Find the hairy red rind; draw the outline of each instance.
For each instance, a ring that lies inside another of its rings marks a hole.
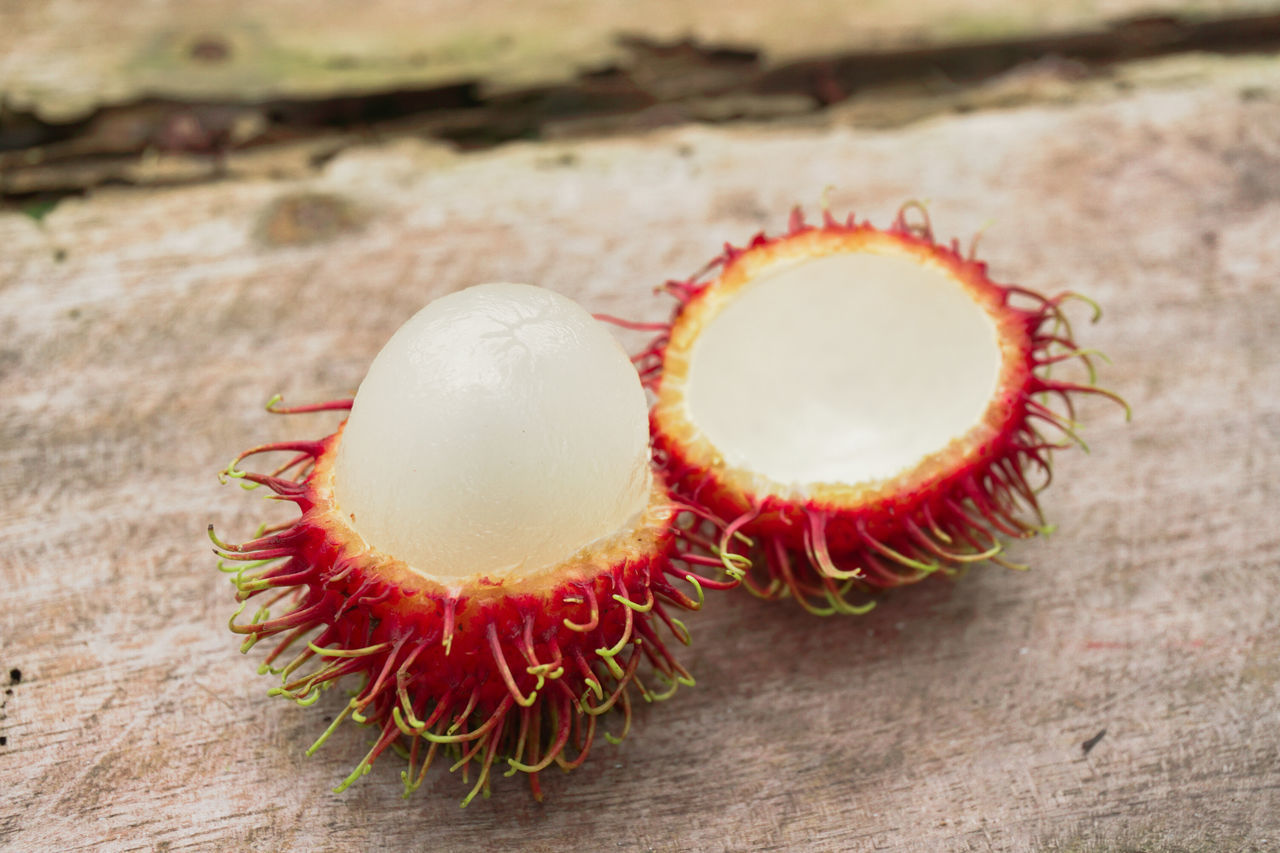
[[[541,796],[536,774],[553,763],[570,770],[586,759],[601,715],[617,710],[624,736],[630,725],[633,693],[648,701],[664,698],[692,679],[662,639],[668,632],[687,645],[689,633],[668,609],[698,610],[704,589],[733,587],[742,573],[737,562],[696,553],[697,541],[715,538],[717,527],[705,512],[666,500],[660,485],[641,525],[604,548],[532,578],[509,580],[478,579],[451,589],[366,546],[342,518],[331,496],[332,465],[342,430],[321,440],[263,445],[240,455],[224,473],[249,487],[264,486],[299,508],[300,517],[240,544],[227,544],[210,534],[243,603],[230,628],[245,637],[244,651],[266,637],[277,640],[262,666],[282,677],[273,692],[309,706],[323,690],[347,679],[363,684],[308,755],[348,716],[378,732],[372,748],[337,791],[369,771],[372,762],[390,747],[403,754],[410,765],[402,774],[406,796],[422,783],[426,770],[441,751],[455,768],[479,770],[465,803],[489,786],[494,764],[528,773],[535,796]],[[289,460],[269,474],[241,470],[243,460],[266,453],[290,453]],[[273,412],[348,410],[352,401],[346,400]],[[721,567],[729,579],[711,579],[692,570],[693,564]],[[261,602],[245,619],[246,607]],[[689,584],[687,593],[671,581]]]
[[[738,535],[729,543],[734,552],[749,556],[754,567],[744,580],[749,589],[762,597],[792,596],[808,609],[822,614],[866,611],[872,602],[851,601],[848,594],[898,586],[985,559],[1021,569],[1001,558],[1002,537],[1027,538],[1047,529],[1036,495],[1050,480],[1052,451],[1083,443],[1076,434],[1074,397],[1096,393],[1125,404],[1110,392],[1097,387],[1091,354],[1078,348],[1062,303],[1079,295],[1066,293],[1050,298],[1017,286],[996,284],[971,249],[964,255],[958,243],[938,245],[923,207],[914,203],[904,206],[889,229],[881,230],[850,215],[843,223],[824,210],[822,225],[808,225],[797,208],[784,235],[771,238],[760,232],[744,248],[729,246],[696,276],[660,287],[678,301],[668,324],[626,324],[658,333],[634,360],[646,386],[657,396],[650,418],[656,462],[681,500],[729,521],[729,528],[755,540],[749,549]],[[904,254],[944,269],[995,321],[1003,358],[998,387],[981,421],[967,435],[888,481],[858,484],[816,484],[804,500],[759,487],[759,476],[727,466],[715,449],[683,415],[680,396],[664,379],[684,372],[701,323],[719,311],[715,304],[752,279],[753,272],[782,257],[812,257],[867,248]],[[1070,382],[1050,377],[1050,366],[1075,361],[1087,371],[1086,381]]]

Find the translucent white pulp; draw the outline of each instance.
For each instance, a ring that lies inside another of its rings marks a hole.
[[[339,447],[334,486],[338,507],[368,544],[403,561],[419,572],[442,579],[483,575],[496,579],[557,564],[594,541],[616,533],[647,505],[651,480],[648,458],[647,403],[635,369],[613,336],[581,307],[558,293],[528,285],[500,283],[475,286],[431,302],[401,327],[376,357],[360,387]]]
[[[820,483],[859,484],[895,476],[966,433],[980,421],[997,387],[1001,357],[994,321],[946,271],[900,254],[838,253],[802,262],[782,262],[750,283],[703,329],[692,350],[685,398],[690,418],[730,464],[792,486]]]

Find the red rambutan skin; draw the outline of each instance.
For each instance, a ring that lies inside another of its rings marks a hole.
[[[749,549],[736,534],[725,540],[754,565],[743,582],[753,593],[770,598],[791,595],[814,613],[863,612],[874,602],[851,603],[847,595],[911,583],[940,571],[948,573],[982,559],[1021,569],[1001,558],[1001,537],[1025,538],[1047,529],[1036,495],[1051,479],[1051,452],[1081,443],[1075,431],[1075,395],[1098,394],[1123,402],[1111,392],[1096,387],[1092,354],[1077,347],[1062,303],[1079,295],[1065,292],[1049,299],[1025,288],[992,282],[983,263],[956,243],[938,245],[922,205],[904,205],[890,228],[881,230],[850,215],[843,223],[824,210],[822,225],[808,225],[797,208],[784,235],[771,238],[759,233],[742,249],[730,245],[697,276],[662,286],[678,303],[668,324],[625,324],[658,333],[634,360],[656,401],[650,416],[655,461],[680,499],[728,522],[728,531],[754,540]],[[756,272],[781,258],[810,257],[865,248],[901,253],[942,269],[988,313],[997,329],[1001,360],[997,389],[981,419],[968,433],[914,467],[884,481],[863,484],[815,483],[803,499],[760,486],[760,477],[731,467],[684,416],[680,394],[667,379],[686,375],[690,350],[703,324],[719,310],[714,303],[753,279]],[[1075,360],[1087,369],[1088,382],[1069,382],[1049,377],[1050,365]],[[919,213],[920,222],[907,222],[911,212]]]
[[[693,552],[713,526],[678,503],[669,503],[660,482],[645,516],[634,529],[555,567],[520,578],[477,578],[447,586],[366,545],[342,516],[332,497],[332,468],[342,430],[322,440],[262,445],[240,455],[224,473],[251,487],[264,486],[299,508],[300,517],[235,546],[211,536],[243,603],[230,628],[246,637],[243,652],[265,637],[277,640],[262,667],[281,675],[281,685],[270,691],[309,706],[327,688],[349,677],[364,684],[308,754],[315,750],[347,715],[377,730],[374,746],[337,791],[362,776],[381,753],[392,747],[406,756],[410,766],[402,774],[406,796],[420,785],[430,762],[443,750],[455,768],[479,765],[478,778],[463,804],[488,787],[495,762],[528,774],[535,796],[541,796],[536,774],[553,763],[570,770],[586,759],[601,714],[620,710],[622,736],[629,730],[633,692],[647,701],[664,698],[693,679],[670,652],[662,636],[668,632],[687,645],[689,633],[667,609],[694,610],[701,606],[703,589],[733,587],[742,573],[739,563]],[[240,463],[251,457],[278,451],[293,455],[270,475],[241,470]],[[350,408],[350,399],[316,406],[270,410],[280,413]],[[703,577],[693,565],[725,568],[728,580]],[[251,602],[262,604],[245,621],[241,616]],[[674,578],[690,585],[692,596],[671,583]]]

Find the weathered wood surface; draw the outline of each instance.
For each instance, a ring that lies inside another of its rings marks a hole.
[[[62,203],[42,221],[0,214],[0,671],[14,673],[0,710],[0,847],[17,851],[171,849],[393,849],[1268,850],[1280,843],[1280,573],[1280,78],[1251,71],[1096,103],[952,117],[889,133],[844,128],[665,132],[634,140],[512,146],[468,157],[410,142],[348,150],[312,179],[230,181],[185,189],[106,192]],[[269,685],[225,628],[232,592],[214,569],[203,527],[212,519],[228,534],[251,532],[267,505],[212,476],[235,451],[256,442],[327,431],[333,417],[271,418],[260,407],[277,390],[294,402],[327,398],[351,390],[385,337],[428,298],[483,280],[531,280],[573,295],[592,309],[655,319],[669,309],[649,288],[697,269],[724,242],[782,226],[793,202],[815,204],[830,184],[830,205],[886,222],[903,199],[928,198],[940,234],[966,237],[987,225],[982,250],[997,276],[1046,290],[1078,289],[1105,304],[1108,316],[1081,336],[1115,360],[1104,379],[1134,404],[1132,425],[1103,403],[1084,408],[1093,455],[1062,454],[1045,506],[1060,532],[1012,550],[1036,566],[1029,574],[990,568],[896,593],[865,618],[819,621],[791,606],[720,594],[692,623],[697,687],[639,713],[632,737],[619,748],[601,743],[581,771],[548,776],[542,805],[514,778],[461,812],[462,781],[441,771],[404,802],[393,756],[343,796],[329,792],[365,751],[366,732],[342,730],[312,759],[301,753],[343,701],[337,694],[304,711],[263,695]]]
[[[635,61],[628,44],[694,41],[706,46],[756,49],[772,64],[835,52],[877,50],[1045,35],[1105,28],[1109,22],[1141,16],[1174,14],[1194,18],[1274,12],[1272,0],[1072,0],[1050,3],[991,0],[916,0],[910,3],[837,0],[779,3],[768,0],[649,0],[643,4],[569,0],[517,3],[506,0],[464,0],[260,3],[253,0],[185,0],[181,3],[138,3],[131,0],[65,0],[55,3],[9,0],[0,7],[0,103],[56,123],[82,118],[96,107],[152,96],[248,101],[287,97],[316,97],[434,86],[475,79],[491,90],[564,83],[584,72]]]

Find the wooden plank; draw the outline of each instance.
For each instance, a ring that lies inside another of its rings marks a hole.
[[[1280,833],[1280,491],[1280,312],[1273,275],[1280,263],[1280,80],[1249,71],[1096,103],[956,116],[889,133],[846,128],[666,131],[635,140],[516,145],[468,157],[409,141],[347,150],[314,178],[234,180],[183,189],[103,192],[61,204],[42,220],[0,213],[0,674],[14,671],[0,710],[0,845],[12,850],[253,849],[496,849],[1261,850]],[[493,797],[459,812],[463,783],[441,771],[406,803],[392,758],[342,796],[329,792],[365,750],[366,732],[342,730],[311,760],[301,754],[343,700],[333,695],[305,712],[273,699],[224,626],[232,601],[207,549],[206,522],[243,534],[266,512],[261,502],[212,476],[234,451],[261,440],[318,434],[334,425],[326,415],[271,419],[260,406],[275,391],[301,402],[348,392],[389,332],[429,298],[480,280],[530,280],[564,291],[595,310],[656,319],[669,309],[649,288],[697,269],[724,242],[782,226],[793,202],[815,205],[829,185],[831,206],[886,222],[903,199],[928,198],[939,233],[966,238],[979,229],[996,277],[1051,291],[1073,288],[1099,299],[1108,316],[1080,336],[1115,360],[1104,379],[1135,405],[1132,425],[1101,403],[1083,410],[1094,454],[1062,454],[1045,507],[1060,531],[1012,550],[1037,568],[1026,574],[988,568],[896,593],[862,619],[816,620],[792,606],[721,594],[692,623],[697,686],[641,713],[622,747],[601,744],[581,771],[546,779],[547,802],[535,804],[518,780],[499,780]]]
[[[830,0],[783,4],[761,0],[653,0],[641,6],[580,0],[514,4],[504,0],[434,0],[425,4],[383,0],[319,3],[188,0],[177,16],[171,6],[115,0],[0,3],[0,91],[7,106],[55,123],[80,119],[96,107],[154,96],[202,100],[256,101],[273,98],[306,98],[436,86],[476,79],[490,91],[565,83],[585,71],[635,63],[631,45],[693,40],[703,45],[757,49],[769,65],[834,53],[1020,38],[1103,28],[1111,21],[1140,16],[1231,16],[1275,10],[1266,0],[1124,0],[1027,3],[1016,0],[918,0],[912,3]]]

